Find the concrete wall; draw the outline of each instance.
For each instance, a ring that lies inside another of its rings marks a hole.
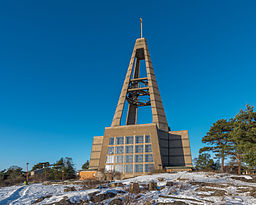
[[[184,166],[191,167],[192,165],[191,152],[190,148],[188,131],[187,130],[181,131],[171,131],[167,133],[168,132],[160,131],[159,129],[159,142],[161,153],[162,162],[164,167],[169,166]]]
[[[102,147],[103,140],[103,136],[94,136],[93,141],[93,143],[91,153],[89,165],[89,169],[98,169],[99,165],[100,158]]]
[[[189,139],[188,131],[186,130],[182,131],[173,131],[169,132],[169,160],[170,166],[186,166],[191,167],[192,165],[191,153]]]

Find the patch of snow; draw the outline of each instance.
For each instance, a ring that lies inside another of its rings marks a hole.
[[[54,195],[51,197],[43,200],[42,202],[38,203],[38,205],[49,203],[53,203],[61,201],[63,198],[67,197],[72,203],[79,202],[81,201],[79,200],[87,200],[88,198],[88,194],[90,194],[98,191],[98,189],[88,189],[90,190],[78,191],[74,191],[65,193],[61,195]]]
[[[240,177],[238,178],[242,177],[246,179],[250,180],[254,179],[250,176],[246,175],[230,175],[230,177]]]

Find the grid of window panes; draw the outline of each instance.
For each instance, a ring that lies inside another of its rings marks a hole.
[[[137,135],[135,136],[118,136],[109,138],[107,156],[106,161],[106,165],[105,167],[106,171],[114,172],[127,173],[137,173],[150,172],[154,170],[153,157],[152,151],[151,136],[149,135]]]

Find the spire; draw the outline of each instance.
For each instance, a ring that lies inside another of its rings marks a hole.
[[[111,127],[120,126],[121,124],[121,120],[124,108],[125,101],[129,102],[128,103],[128,108],[126,121],[126,125],[133,125],[137,124],[137,111],[139,107],[144,106],[151,106],[152,114],[152,123],[156,124],[160,130],[168,131],[168,126],[164,110],[159,91],[154,72],[148,48],[147,43],[145,38],[140,38],[136,40],[136,41],[130,61],[125,79],[121,93],[115,113],[112,123]],[[140,77],[140,60],[145,60],[147,75],[146,77]],[[150,99],[142,101],[140,98],[142,96],[148,96]],[[142,20],[141,25],[142,27]]]

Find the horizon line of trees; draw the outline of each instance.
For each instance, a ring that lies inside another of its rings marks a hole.
[[[29,181],[36,181],[57,180],[63,180],[76,179],[76,176],[77,177],[72,158],[68,157],[63,158],[62,156],[60,159],[55,162],[56,163],[51,164],[48,162],[40,162],[34,165],[30,171]],[[0,187],[3,186],[8,186],[17,184],[22,183],[26,180],[26,171],[22,171],[22,168],[17,166],[11,166],[10,168],[0,171]],[[85,170],[89,168],[89,162],[88,160],[83,164],[82,169]],[[32,177],[31,174],[32,171],[34,171],[34,175]]]
[[[75,179],[76,177],[76,173],[73,162],[72,158],[68,157],[63,158],[62,156],[56,163],[52,164],[51,164],[48,162],[42,162],[35,165],[33,167],[31,171],[35,171],[34,178],[41,181],[44,180],[58,180]]]
[[[232,164],[238,168],[238,174],[241,174],[241,169],[242,167],[247,170],[251,170],[256,168],[256,113],[253,106],[247,104],[245,110],[241,109],[239,113],[233,118],[229,119],[220,119],[213,123],[206,135],[202,138],[202,142],[207,145],[199,150],[199,156],[196,160],[196,164],[195,168],[199,170],[217,170],[220,168],[222,173],[224,172],[225,162],[226,159],[229,159],[229,164]],[[214,153],[216,158],[221,160],[221,164],[215,162],[210,158],[209,152]]]

